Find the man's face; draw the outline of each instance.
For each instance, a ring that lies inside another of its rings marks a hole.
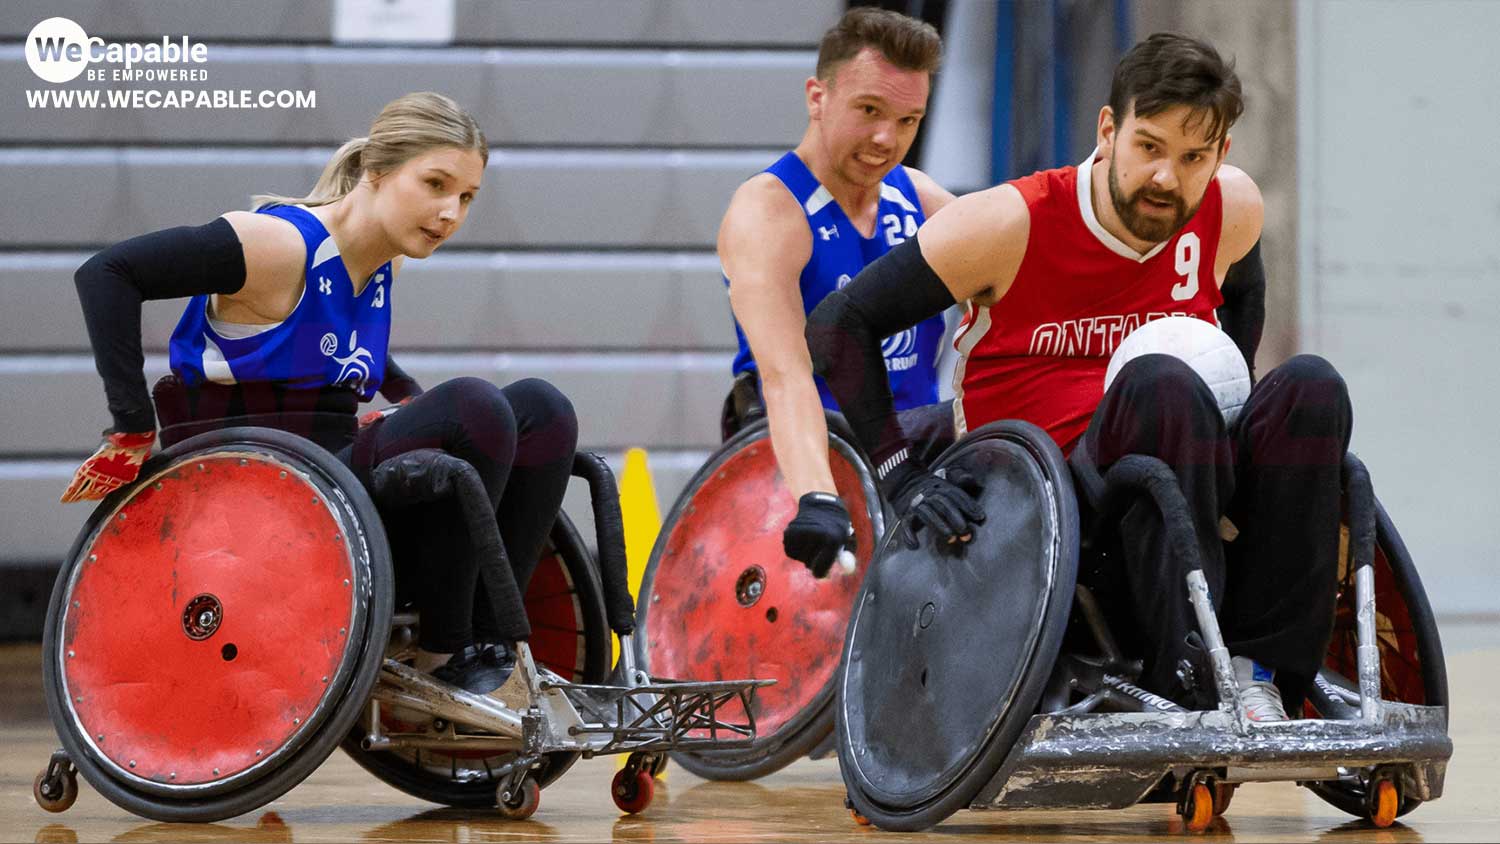
[[[1148,117],[1136,117],[1133,108],[1116,129],[1111,116],[1100,115],[1100,152],[1110,160],[1108,179],[1112,206],[1129,233],[1140,240],[1153,243],[1164,241],[1184,226],[1196,211],[1230,144],[1208,136],[1210,120],[1205,112],[1195,112],[1183,104]]]
[[[836,176],[845,182],[864,187],[875,187],[904,158],[913,141],[925,109],[931,86],[927,72],[903,70],[891,65],[874,48],[866,48],[836,69],[831,84],[813,78],[806,83],[810,118],[818,125],[818,140]]]

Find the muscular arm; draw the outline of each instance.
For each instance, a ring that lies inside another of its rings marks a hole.
[[[784,478],[795,498],[810,492],[836,493],[828,458],[827,431],[823,408],[812,374],[812,365],[803,335],[805,319],[798,279],[812,252],[812,240],[803,209],[772,175],[759,175],[739,187],[719,228],[718,252],[729,286],[731,307],[746,336],[756,362],[768,418],[773,449]]]
[[[882,338],[934,315],[954,303],[973,299],[986,306],[999,300],[1010,287],[1024,255],[1030,219],[1023,199],[1013,187],[1002,186],[956,199],[922,227],[916,236],[865,268],[848,287],[827,297],[808,317],[807,340],[818,371],[825,378],[860,441],[881,470],[902,459],[907,442],[897,418],[879,347]]]

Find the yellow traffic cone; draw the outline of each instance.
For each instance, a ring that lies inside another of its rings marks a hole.
[[[661,516],[648,462],[647,452],[640,448],[633,448],[626,451],[624,467],[620,480],[620,497],[627,561],[628,585],[632,598],[637,600],[651,552],[661,527]],[[614,662],[619,660],[619,640],[613,637],[612,642]],[[623,768],[627,756],[620,755],[616,766]],[[664,779],[666,768],[664,764],[656,777]]]

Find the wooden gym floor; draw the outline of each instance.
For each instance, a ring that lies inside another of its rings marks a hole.
[[[608,784],[617,764],[612,757],[583,761],[542,794],[540,811],[528,822],[506,822],[478,812],[440,808],[405,795],[377,781],[337,751],[316,773],[281,799],[248,815],[209,825],[160,824],[135,817],[107,802],[84,782],[77,803],[66,814],[50,815],[33,804],[32,781],[57,743],[40,694],[40,648],[35,645],[0,645],[0,841],[32,842],[179,841],[309,842],[338,841],[503,842],[510,841],[611,842],[810,842],[864,840],[872,842],[1013,840],[1061,842],[1154,841],[1187,837],[1170,806],[1150,805],[1114,812],[960,812],[927,834],[895,834],[854,826],[842,805],[843,790],[835,760],[803,761],[754,783],[708,783],[672,767],[649,809],[639,816],[621,817],[608,798]],[[1367,827],[1289,783],[1242,786],[1229,811],[1203,839],[1217,841],[1417,842],[1500,841],[1500,617],[1451,620],[1442,625],[1452,695],[1451,732],[1455,746],[1443,799],[1422,806],[1385,831]]]

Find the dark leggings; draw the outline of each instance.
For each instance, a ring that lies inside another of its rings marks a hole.
[[[1102,472],[1124,454],[1157,456],[1172,468],[1185,495],[1198,539],[1200,562],[1218,611],[1221,629],[1231,654],[1249,657],[1278,670],[1278,684],[1294,706],[1321,663],[1332,630],[1342,493],[1341,465],[1350,440],[1352,409],[1344,380],[1327,361],[1312,355],[1296,356],[1257,382],[1234,428],[1227,431],[1211,391],[1185,363],[1165,355],[1147,355],[1127,363],[1097,409],[1081,445],[1085,457]],[[1145,657],[1143,686],[1180,699],[1192,698],[1177,676],[1181,660],[1203,664],[1185,643],[1186,634],[1197,629],[1180,569],[1167,553],[1161,522],[1153,506],[1142,502],[1126,510],[1115,545],[1122,561],[1087,564],[1079,573],[1124,624]],[[1220,539],[1220,516],[1227,516],[1239,533],[1230,543]]]
[[[525,379],[500,388],[482,379],[466,377],[449,380],[414,398],[409,405],[360,431],[354,443],[337,454],[369,487],[371,470],[383,460],[415,449],[436,448],[465,460],[478,471],[497,517],[499,532],[517,584],[523,595],[558,513],[570,474],[577,441],[577,421],[570,401],[545,380]],[[398,601],[414,601],[421,615],[421,647],[434,652],[454,652],[474,642],[506,641],[517,637],[516,621],[497,617],[479,586],[479,567],[467,550],[468,538],[460,510],[452,501],[418,505],[383,514],[395,557]]]

